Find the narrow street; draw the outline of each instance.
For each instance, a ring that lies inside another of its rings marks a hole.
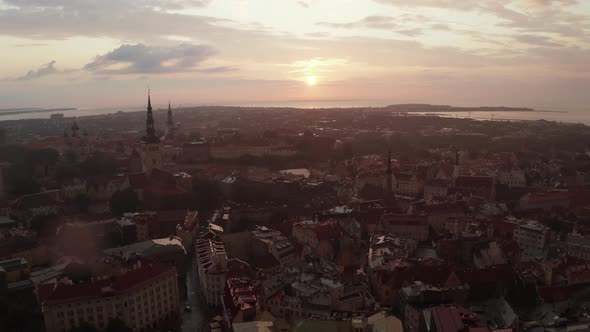
[[[186,332],[203,332],[208,331],[209,318],[206,305],[202,303],[198,278],[197,268],[192,259],[191,258],[187,271],[186,284],[185,288],[186,292],[182,294],[181,304],[180,302],[182,317],[181,331]],[[191,308],[191,312],[186,312],[184,308],[188,304]]]

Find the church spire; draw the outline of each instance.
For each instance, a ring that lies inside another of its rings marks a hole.
[[[387,189],[386,187],[388,199],[391,199],[391,197],[393,190],[392,166],[391,159],[391,151],[392,150],[388,149],[386,164],[387,164],[386,173],[386,178],[387,184],[386,182]]]
[[[170,101],[169,101],[167,117],[167,125],[169,128],[173,127],[174,124],[173,120],[172,109],[171,111]]]
[[[159,140],[155,133],[155,127],[152,110],[151,101],[150,91],[148,88],[148,104],[147,108],[146,127],[146,135],[144,139],[145,143],[157,143],[160,141]]]

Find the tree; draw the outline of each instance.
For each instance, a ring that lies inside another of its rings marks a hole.
[[[139,201],[137,194],[132,190],[128,188],[128,189],[116,191],[112,196],[110,200],[110,204],[111,212],[116,215],[121,215],[127,212],[134,212],[138,209]]]
[[[34,178],[33,174],[33,170],[29,167],[24,167],[20,164],[14,164],[7,169],[6,176],[6,183],[7,187],[11,193],[17,196],[25,195],[39,192],[41,186],[38,181]]]
[[[115,161],[104,156],[100,154],[94,154],[91,158],[87,159],[80,164],[80,168],[83,174],[88,177],[93,176],[107,175],[111,175],[116,173],[117,166]]]

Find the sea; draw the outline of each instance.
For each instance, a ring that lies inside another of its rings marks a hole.
[[[443,117],[470,118],[477,120],[512,121],[522,121],[543,120],[567,123],[579,123],[590,125],[590,109],[584,110],[556,111],[509,111],[491,112],[485,111],[463,112],[413,112],[409,114],[430,115],[435,115]],[[195,104],[190,107],[205,106],[228,106],[282,108],[284,107],[310,109],[331,108],[357,108],[382,107],[398,103],[393,102],[370,100],[303,100],[292,101],[254,102]],[[138,107],[87,109],[66,109],[51,111],[36,108],[0,109],[0,121],[30,119],[46,119],[55,113],[61,113],[66,117],[76,117],[102,115],[120,112],[135,112],[144,110],[145,106],[136,106]],[[163,109],[166,105],[161,105]]]

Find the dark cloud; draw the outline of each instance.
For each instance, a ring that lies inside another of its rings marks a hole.
[[[126,44],[106,54],[98,56],[90,63],[85,66],[85,69],[94,72],[113,74],[152,74],[191,71],[202,62],[217,53],[212,47],[205,45],[195,45],[183,44],[176,46],[167,47],[159,46],[149,46],[142,44],[130,45]]]
[[[226,30],[215,25],[230,20],[192,15],[176,14],[165,10],[207,6],[212,1],[183,0],[104,0],[100,1],[88,0],[7,0],[3,2],[9,6],[4,9],[0,9],[0,35],[7,35],[19,37],[42,39],[63,39],[76,36],[99,37],[113,37],[128,40],[144,40],[148,38],[155,39],[162,36],[173,35],[191,36],[196,34],[213,35]]]
[[[520,35],[515,37],[516,40],[523,43],[539,46],[552,47],[559,47],[564,46],[554,41],[550,38],[545,36],[534,35],[530,35],[526,34],[528,35]]]
[[[239,69],[235,67],[225,66],[220,66],[216,67],[204,68],[195,70],[196,72],[203,73],[221,73],[238,71]]]
[[[57,73],[58,71],[55,66],[56,61],[54,60],[53,60],[37,69],[28,71],[25,75],[16,78],[16,80],[29,80],[36,79],[53,74]]]

